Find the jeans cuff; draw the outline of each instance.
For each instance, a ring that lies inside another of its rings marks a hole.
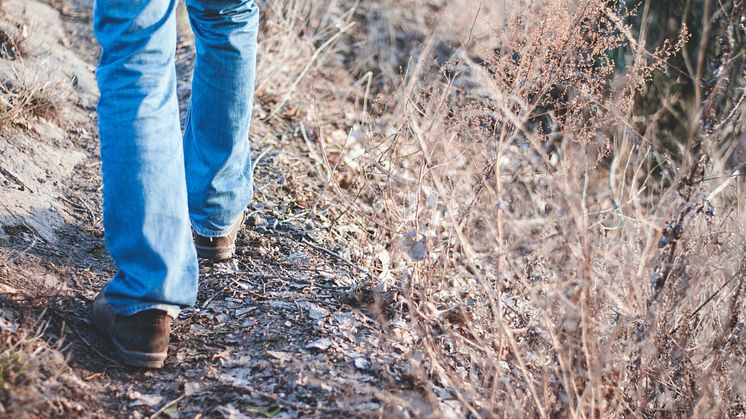
[[[224,237],[228,236],[232,228],[233,227],[229,227],[226,231],[217,231],[212,230],[204,229],[198,226],[192,221],[192,228],[195,233],[203,237],[213,238]]]
[[[191,218],[190,221],[191,225],[194,232],[199,235],[203,237],[212,238],[225,237],[229,235],[233,229],[235,224],[240,217],[242,213],[239,213],[239,217],[235,220],[233,222],[229,227],[224,230],[217,231],[203,228],[198,225]],[[248,211],[244,208],[242,212]]]
[[[150,310],[158,310],[166,312],[168,315],[174,319],[177,319],[181,310],[179,306],[172,305],[159,303],[147,303],[145,304],[141,304],[130,306],[125,309],[121,309],[117,307],[113,307],[115,312],[120,315],[124,316],[128,316],[136,314],[143,311]]]

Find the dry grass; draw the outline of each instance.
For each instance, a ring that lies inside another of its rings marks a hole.
[[[26,69],[23,64],[10,67],[6,75],[4,83],[0,87],[0,127],[24,123],[31,119],[39,117],[49,120],[53,120],[59,116],[61,104],[68,98],[70,91],[69,87],[57,82],[46,81],[42,75]]]
[[[58,116],[62,102],[68,100],[70,95],[70,88],[69,83],[61,82],[53,69],[29,66],[23,58],[32,53],[40,46],[29,44],[30,32],[39,28],[33,29],[4,15],[0,8],[0,80],[0,127],[16,124],[23,124],[29,119],[39,117],[51,120]]]
[[[35,324],[17,325],[18,314],[4,308],[0,313],[0,416],[13,418],[34,417],[61,417],[78,416],[83,413],[82,402],[90,397],[91,389],[73,373],[61,353],[63,347],[51,347],[42,336],[48,324],[43,315]]]
[[[645,6],[622,12],[601,1],[514,2],[509,9],[479,1],[295,1],[266,3],[258,95],[275,106],[260,111],[262,119],[298,118],[323,180],[321,201],[337,204],[341,224],[353,224],[360,245],[349,252],[375,273],[377,290],[394,290],[393,322],[409,324],[408,340],[392,332],[386,336],[407,348],[415,366],[417,387],[440,415],[453,406],[472,416],[742,416],[745,401],[743,277],[746,266],[746,219],[742,180],[727,162],[744,126],[744,96],[742,2],[730,2],[706,11],[702,51],[711,48],[717,53],[694,56],[691,71],[675,69],[691,79],[709,81],[696,89],[694,105],[683,118],[691,128],[674,153],[662,140],[656,114],[641,114],[637,106],[653,78],[673,71],[667,64],[691,39],[684,26],[677,37],[653,50],[626,24],[631,14],[646,13]],[[610,58],[620,45],[626,48],[624,71]],[[713,80],[705,73],[716,66],[720,71]]]
[[[703,0],[709,7],[702,42],[683,28],[666,44],[653,48],[627,23],[634,14],[645,16],[650,0],[626,12],[599,0],[484,2],[473,0],[292,0],[259,2],[263,15],[254,135],[306,142],[318,198],[308,208],[325,213],[326,227],[350,241],[343,256],[365,268],[385,339],[408,360],[408,382],[373,390],[389,403],[385,410],[390,416],[618,417],[742,417],[746,407],[743,282],[746,266],[746,224],[744,183],[731,158],[744,127],[743,26],[744,3]],[[67,366],[41,339],[3,332],[0,397],[6,412],[13,400],[19,414],[60,407],[23,394],[37,394]],[[664,110],[644,113],[640,104],[652,91],[651,82],[673,72],[696,81],[693,104],[676,115],[688,129],[676,143],[659,118],[678,98],[658,96]],[[35,80],[0,86],[5,124],[54,108],[54,90]],[[687,57],[688,69],[671,68],[669,60],[694,41],[718,52]]]

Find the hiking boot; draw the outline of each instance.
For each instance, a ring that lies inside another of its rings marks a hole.
[[[230,231],[227,236],[219,237],[206,237],[195,233],[194,238],[197,255],[200,258],[209,260],[215,262],[220,262],[229,260],[234,256],[236,248],[235,244],[238,233],[245,221],[247,216],[246,211],[242,211],[238,219]]]
[[[114,349],[124,364],[135,367],[150,368],[156,369],[164,366],[168,348],[170,328],[172,318],[163,311],[159,310],[146,310],[130,316],[117,315],[101,291],[93,301],[91,315],[93,323],[102,331],[110,336]]]

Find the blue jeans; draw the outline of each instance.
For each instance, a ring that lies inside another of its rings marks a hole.
[[[103,49],[97,73],[100,96],[98,110],[103,176],[104,223],[106,244],[119,271],[103,291],[117,314],[128,315],[151,309],[164,310],[175,317],[182,307],[193,305],[197,295],[199,270],[191,230],[206,237],[225,236],[252,198],[251,159],[248,137],[253,98],[259,13],[257,6],[251,0],[185,0],[191,24],[195,34],[196,54],[190,109],[183,136],[181,132],[176,87],[175,57],[177,0],[96,0],[94,7],[94,32]]]

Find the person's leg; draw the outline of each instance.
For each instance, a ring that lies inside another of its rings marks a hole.
[[[97,72],[100,95],[98,111],[103,171],[104,221],[106,244],[119,271],[102,293],[117,315],[127,316],[153,309],[163,310],[175,318],[181,307],[191,305],[197,300],[198,266],[190,229],[181,132],[179,122],[174,59],[176,43],[175,0],[96,0],[94,8],[94,31],[102,47],[102,54]]]
[[[197,54],[194,71],[191,104],[185,128],[184,144],[190,217],[195,234],[207,238],[225,237],[235,233],[235,223],[252,198],[251,157],[248,134],[253,101],[259,10],[252,0],[185,0],[195,37]]]

